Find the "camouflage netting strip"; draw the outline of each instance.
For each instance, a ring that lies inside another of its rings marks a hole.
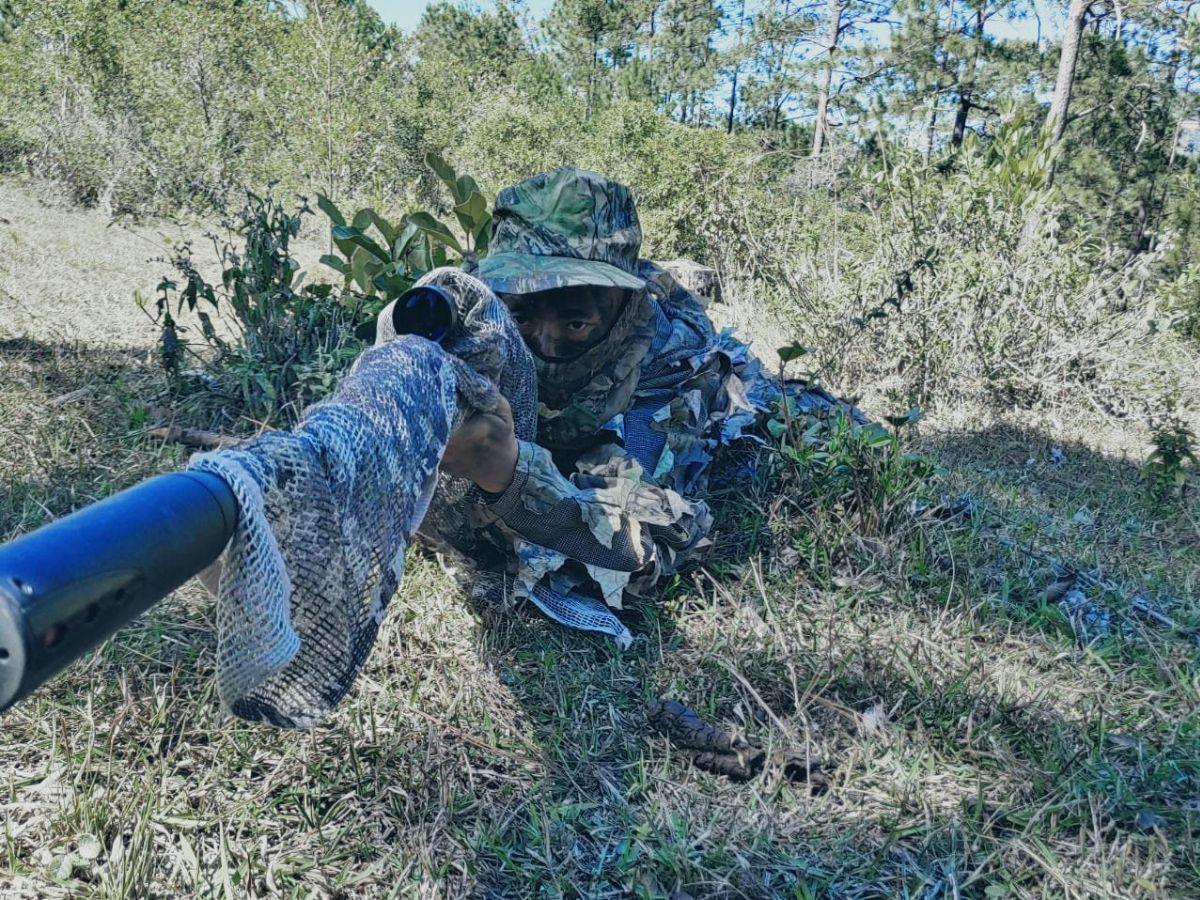
[[[197,456],[189,467],[214,473],[229,483],[240,503],[239,528],[226,551],[217,604],[217,686],[223,706],[241,717],[287,727],[309,727],[328,714],[349,689],[369,653],[385,609],[402,579],[404,553],[432,498],[439,460],[461,407],[486,404],[495,391],[482,377],[429,341],[410,337],[364,352],[330,401],[312,407],[294,432],[269,432],[240,448]]]
[[[237,448],[194,456],[189,467],[220,475],[236,494],[240,509],[238,528],[224,554],[217,603],[217,687],[223,707],[240,717],[284,727],[312,727],[328,715],[351,688],[371,649],[386,608],[401,583],[405,550],[422,521],[430,531],[467,527],[483,501],[471,483],[437,473],[439,462],[452,428],[470,411],[493,409],[501,392],[511,404],[518,438],[531,440],[536,426],[536,378],[531,357],[504,305],[480,282],[454,269],[441,269],[424,278],[449,289],[459,303],[461,328],[440,346],[422,338],[389,334],[358,359],[329,401],[311,407],[293,432],[269,432]],[[599,602],[583,596],[558,596],[542,585],[532,602],[563,624],[624,636],[626,628]]]

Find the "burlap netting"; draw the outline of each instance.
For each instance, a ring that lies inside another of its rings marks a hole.
[[[449,435],[459,420],[473,410],[494,408],[499,388],[511,404],[519,438],[532,440],[536,426],[536,379],[531,358],[505,308],[483,284],[455,269],[442,269],[423,279],[449,288],[460,304],[460,328],[440,345],[421,338],[381,334],[382,341],[360,357],[329,400],[309,408],[293,432],[269,432],[237,448],[194,456],[189,467],[218,474],[231,486],[241,507],[237,532],[225,551],[217,601],[217,684],[222,705],[240,717],[287,727],[309,727],[324,718],[348,691],[370,651],[387,605],[402,582],[405,549],[426,514],[451,518],[470,505],[471,485],[445,477],[439,489],[437,468]]]

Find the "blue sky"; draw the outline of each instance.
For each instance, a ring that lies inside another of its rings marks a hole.
[[[368,0],[385,21],[396,24],[405,31],[411,31],[419,21],[422,11],[434,0]],[[996,37],[1013,37],[1032,38],[1036,33],[1036,22],[1031,18],[1018,22],[1006,21],[998,18],[989,23],[988,33]],[[1062,5],[1051,0],[1035,0],[1035,6],[1042,18],[1042,40],[1057,37],[1062,19]],[[552,6],[553,0],[527,0],[526,6],[536,19],[540,19]]]
[[[419,20],[423,10],[433,0],[367,0],[373,6],[385,21],[396,24],[405,31],[411,31]],[[534,15],[539,18],[550,9],[553,0],[528,0],[527,6]]]

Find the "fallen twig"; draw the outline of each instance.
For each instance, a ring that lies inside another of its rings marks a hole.
[[[772,762],[789,781],[807,781],[816,789],[828,784],[820,763],[792,751],[778,751],[770,755],[761,747],[748,741],[743,735],[714,726],[702,719],[696,712],[677,701],[659,699],[647,705],[647,723],[673,742],[685,748],[699,751],[693,760],[697,768],[738,781],[746,781],[758,775]]]
[[[696,712],[677,701],[660,699],[647,705],[647,719],[651,725],[676,743],[689,749],[727,753],[746,749],[750,746],[742,736],[716,727],[703,720]]]
[[[91,385],[86,385],[81,387],[47,401],[46,406],[53,408],[60,408],[91,393],[95,387]]]
[[[476,748],[502,757],[519,764],[533,768],[541,768],[541,761],[531,756],[514,751],[503,749],[474,736],[414,707],[412,711],[448,734]],[[540,752],[537,747],[522,738],[521,742],[535,752]]]
[[[1066,597],[1072,590],[1083,587],[1105,592],[1127,600],[1129,613],[1199,645],[1200,641],[1200,629],[1179,625],[1169,614],[1153,608],[1145,595],[1139,592],[1130,597],[1129,592],[1113,581],[1105,578],[1098,573],[1079,569],[1046,552],[999,534],[997,538],[999,543],[1049,566],[1055,574],[1055,580],[1047,588],[1044,596],[1047,602],[1058,602]],[[1007,523],[1005,518],[991,509],[984,511]]]
[[[195,429],[172,425],[153,427],[147,431],[150,436],[159,438],[166,442],[176,443],[189,447],[201,449],[221,449],[235,446],[240,443],[242,439],[229,435],[199,429]]]

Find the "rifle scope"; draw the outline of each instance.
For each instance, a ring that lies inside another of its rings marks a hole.
[[[438,285],[431,284],[410,288],[398,298],[393,308],[392,321],[396,335],[409,334],[418,335],[440,343],[458,324],[458,312],[456,303],[450,293]]]
[[[215,561],[234,533],[239,507],[231,489],[216,475],[199,471],[160,475],[0,546],[0,712],[8,708],[162,598]]]

